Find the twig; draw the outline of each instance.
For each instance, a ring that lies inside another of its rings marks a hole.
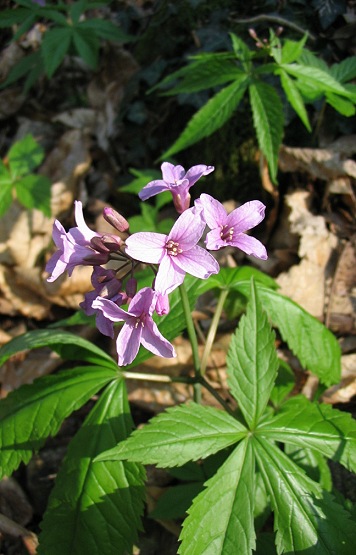
[[[236,23],[243,23],[241,24],[250,23],[257,23],[265,21],[278,24],[285,27],[289,27],[294,30],[302,34],[307,34],[312,41],[316,41],[317,37],[310,32],[304,29],[300,26],[290,21],[279,16],[273,15],[264,14],[256,16],[250,18],[236,19],[231,19]]]

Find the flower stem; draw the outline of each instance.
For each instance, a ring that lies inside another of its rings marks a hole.
[[[202,357],[200,368],[200,375],[204,376],[207,366],[208,359],[214,342],[224,303],[226,299],[228,294],[228,290],[223,289],[220,293],[214,316],[213,316],[207,337]]]
[[[191,344],[193,359],[195,376],[198,377],[201,375],[200,370],[200,361],[198,349],[198,344],[197,337],[192,316],[187,292],[184,281],[179,287],[182,304],[186,322],[189,339]],[[193,397],[195,402],[200,403],[201,401],[201,384],[197,382],[193,386],[194,390]]]

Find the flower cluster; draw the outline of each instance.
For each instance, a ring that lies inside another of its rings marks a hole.
[[[119,366],[125,366],[134,360],[141,344],[154,354],[168,358],[176,356],[174,348],[168,340],[163,337],[153,319],[154,312],[160,316],[169,313],[169,294],[182,284],[186,273],[204,279],[219,272],[219,264],[210,252],[229,246],[236,247],[248,254],[266,260],[267,256],[266,250],[260,241],[245,233],[259,224],[264,218],[265,206],[257,200],[246,203],[228,214],[221,203],[208,194],[202,194],[191,208],[189,189],[201,177],[214,171],[213,166],[197,165],[185,172],[184,168],[165,162],[161,166],[163,179],[149,182],[139,194],[142,201],[165,190],[170,190],[179,216],[168,235],[150,232],[129,233],[129,225],[125,218],[109,207],[104,209],[103,216],[113,227],[115,231],[112,235],[93,232],[85,223],[81,201],[75,201],[75,216],[76,226],[66,231],[58,220],[54,221],[53,238],[58,249],[47,264],[46,269],[50,274],[48,281],[52,282],[65,272],[71,275],[76,265],[93,265],[92,282],[94,290],[86,294],[81,306],[88,315],[96,314],[96,324],[101,333],[114,338],[114,322],[124,322],[116,341]],[[145,287],[138,291],[134,271],[140,261],[150,265],[154,273],[152,287]],[[207,225],[209,229],[205,241],[205,248],[199,245]],[[117,231],[125,234],[126,240],[117,235]],[[117,269],[111,269],[114,261],[117,265]],[[105,267],[110,260],[110,268]]]

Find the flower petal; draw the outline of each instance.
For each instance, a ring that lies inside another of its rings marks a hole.
[[[207,233],[206,240],[205,239],[206,248],[209,250],[218,250],[228,245],[225,241],[221,239],[221,235],[220,228],[216,228]]]
[[[247,254],[252,255],[265,261],[268,257],[266,249],[262,243],[254,237],[247,235],[243,233],[237,236],[234,236],[233,241],[230,242],[230,245],[238,248]]]
[[[178,242],[180,247],[184,251],[193,247],[200,240],[205,228],[205,223],[202,219],[199,212],[193,209],[188,209],[183,212],[176,221],[171,230],[167,239]]]
[[[184,168],[180,165],[178,165],[174,166],[174,165],[168,162],[163,162],[161,166],[162,176],[164,181],[168,184],[173,184],[184,177],[185,172]]]
[[[227,225],[235,228],[234,229],[235,233],[241,233],[245,231],[249,230],[256,226],[264,219],[265,215],[265,206],[261,201],[255,200],[256,201],[251,201],[244,204],[230,213],[227,218]]]
[[[126,253],[134,259],[137,260],[148,263],[159,263],[166,251],[165,247],[167,240],[167,235],[151,232],[139,232],[133,234],[125,241],[126,245]]]
[[[184,177],[189,180],[189,187],[190,187],[196,183],[196,181],[200,179],[200,177],[207,175],[215,170],[214,166],[210,166],[204,165],[200,164],[202,165],[196,165],[190,168],[187,172]]]
[[[101,297],[97,297],[92,304],[92,308],[101,310],[105,317],[114,322],[127,321],[131,319],[133,315],[131,315],[119,307],[117,304],[110,300]]]
[[[171,257],[170,255],[166,254],[161,263],[155,280],[155,290],[163,295],[171,292],[183,282],[186,272],[179,267],[176,263],[176,259],[179,257]]]
[[[144,328],[142,328],[141,338],[141,342],[144,347],[151,352],[156,355],[166,358],[171,358],[177,356],[174,348],[168,340],[163,337],[158,328],[155,322],[151,319],[147,319]]]
[[[131,363],[135,358],[138,352],[141,340],[142,326],[139,326],[136,328],[132,325],[125,323],[120,332],[117,338],[116,345],[117,352],[118,356],[118,366],[125,366]]]
[[[200,201],[203,208],[203,215],[207,225],[211,229],[219,228],[226,225],[227,219],[228,218],[226,210],[220,202],[211,196],[207,194],[202,194],[200,197]]]
[[[204,279],[208,278],[210,275],[218,273],[220,270],[220,266],[213,256],[204,249],[198,246],[196,246],[181,255],[178,255],[175,260],[176,265],[178,266],[187,273],[199,278]]]
[[[144,201],[151,197],[164,191],[169,190],[169,187],[165,181],[161,180],[155,180],[150,182],[140,191],[138,195],[141,200]]]
[[[155,297],[155,293],[152,288],[146,287],[137,292],[130,303],[128,308],[128,312],[138,317],[143,313],[151,315],[153,313],[156,301]]]
[[[90,242],[90,240],[94,237],[99,235],[95,232],[90,229],[85,222],[83,214],[83,210],[81,201],[75,201],[75,220],[78,228],[81,234],[86,242]]]

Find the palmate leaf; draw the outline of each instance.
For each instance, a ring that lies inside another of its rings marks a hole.
[[[303,395],[292,398],[285,402],[276,416],[272,419],[260,425],[259,431],[264,437],[303,447],[308,447],[317,451],[327,457],[339,462],[352,471],[356,472],[356,421],[347,413],[339,411],[328,405],[313,403],[307,400]]]
[[[69,49],[72,38],[72,28],[68,25],[65,27],[60,27],[49,30],[44,34],[41,47],[41,51],[44,63],[45,70],[48,78],[51,78],[62,62]]]
[[[11,393],[0,402],[0,477],[11,474],[19,465],[21,461],[28,462],[34,451],[39,449],[49,435],[55,435],[64,419],[79,408],[105,385],[116,376],[108,368],[87,366],[63,371],[55,375],[38,378],[32,385],[25,385]]]
[[[351,92],[332,76],[331,72],[314,67],[310,67],[303,65],[294,63],[292,64],[281,64],[281,68],[291,75],[299,79],[302,83],[305,82],[309,85],[311,84],[318,89],[321,93],[325,94],[326,91],[337,94],[341,96],[355,100],[355,95]]]
[[[267,160],[270,171],[272,181],[276,183],[278,154],[283,134],[283,130],[284,120],[282,103],[275,89],[271,86],[261,81],[255,81],[249,87],[250,99],[254,125],[256,132],[259,145]]]
[[[229,119],[241,100],[244,94],[248,84],[248,77],[245,73],[240,79],[236,79],[233,83],[224,88],[214,96],[194,115],[173,145],[160,157],[161,160],[165,159],[212,134],[224,124]]]
[[[13,339],[0,348],[0,366],[13,355],[24,351],[44,347],[49,347],[59,354],[63,359],[78,360],[89,362],[108,368],[115,373],[118,369],[116,364],[112,358],[108,354],[91,342],[71,333],[65,331],[49,329],[35,330],[26,333]]]
[[[0,159],[0,218],[8,210],[13,200],[12,193],[13,186],[13,182],[10,174],[7,168],[4,163]]]
[[[329,69],[330,73],[334,79],[342,83],[346,83],[346,82],[356,78],[356,58],[354,56],[346,58],[339,63],[333,64]]]
[[[349,519],[349,515],[341,506],[334,502],[332,496],[321,489],[320,485],[308,478],[302,470],[285,454],[274,444],[260,438],[254,437],[254,450],[257,462],[270,497],[272,508],[274,512],[274,526],[276,533],[276,539],[277,553],[311,553],[315,555],[329,555],[333,554],[352,555],[354,551],[354,540],[356,532],[356,525]]]
[[[44,153],[43,149],[34,138],[32,135],[28,134],[20,140],[14,143],[8,152],[8,156],[10,171],[13,178],[20,176],[26,175],[39,166],[44,157]]]
[[[231,392],[238,402],[239,406],[250,429],[254,429],[266,407],[276,378],[279,364],[274,343],[275,336],[268,322],[266,313],[262,309],[254,281],[251,279],[251,293],[246,313],[241,319],[235,335],[232,337],[227,357],[228,373],[228,381]]]
[[[125,459],[146,464],[155,464],[159,467],[168,467],[181,466],[189,461],[204,458],[235,443],[245,436],[247,431],[244,426],[228,414],[224,412],[211,407],[204,407],[193,402],[186,405],[172,407],[152,419],[143,429],[137,430],[124,442],[100,456],[97,460],[121,460]]]
[[[32,174],[25,176],[16,182],[16,194],[19,201],[22,205],[29,209],[33,209],[35,208],[43,212],[46,217],[51,217],[51,182],[49,178],[43,175],[37,175]]]
[[[74,45],[79,55],[90,68],[95,69],[97,65],[98,59],[99,47],[100,45],[99,40],[95,33],[91,29],[82,28],[82,24],[78,24],[80,25],[73,27],[73,37],[72,37]]]
[[[290,299],[273,290],[256,283],[260,300],[263,308],[267,313],[272,322],[279,330],[283,338],[299,359],[303,365],[319,377],[321,381],[327,385],[338,382],[340,378],[341,366],[341,354],[340,347],[334,335],[319,321]],[[246,296],[250,297],[250,287],[249,282],[241,282],[237,286],[238,290]]]
[[[266,287],[274,289],[278,289],[279,286],[275,280],[263,272],[255,268],[248,266],[241,266],[237,268],[222,267],[219,273],[211,275],[207,280],[201,281],[199,288],[199,293],[201,294],[212,289],[217,288],[221,290],[225,290],[234,291],[238,290],[239,284],[243,281],[249,281],[252,276],[256,282],[258,282]]]
[[[112,382],[103,393],[80,430],[71,442],[64,462],[58,474],[41,527],[39,554],[63,555],[65,554],[78,555],[88,554],[93,555],[119,555],[131,552],[132,544],[137,538],[137,530],[140,526],[140,517],[142,513],[144,492],[143,484],[145,476],[144,469],[139,464],[124,462],[93,462],[95,456],[127,437],[132,427],[124,381],[118,380]]]
[[[305,126],[309,132],[311,132],[311,128],[307,112],[302,98],[298,88],[293,80],[289,76],[285,71],[281,71],[280,74],[281,84],[288,100],[291,105]]]
[[[182,542],[178,552],[182,555],[233,555],[240,554],[249,555],[255,547],[255,534],[253,518],[254,508],[254,487],[255,467],[253,452],[249,441],[246,437],[233,452],[212,478],[205,483],[206,488],[194,499],[193,504],[188,511],[189,515],[184,522],[180,538]]]
[[[354,115],[356,110],[355,103],[348,99],[344,98],[332,93],[327,92],[325,96],[326,96],[326,102],[330,105],[337,111],[346,117],[350,117]]]

